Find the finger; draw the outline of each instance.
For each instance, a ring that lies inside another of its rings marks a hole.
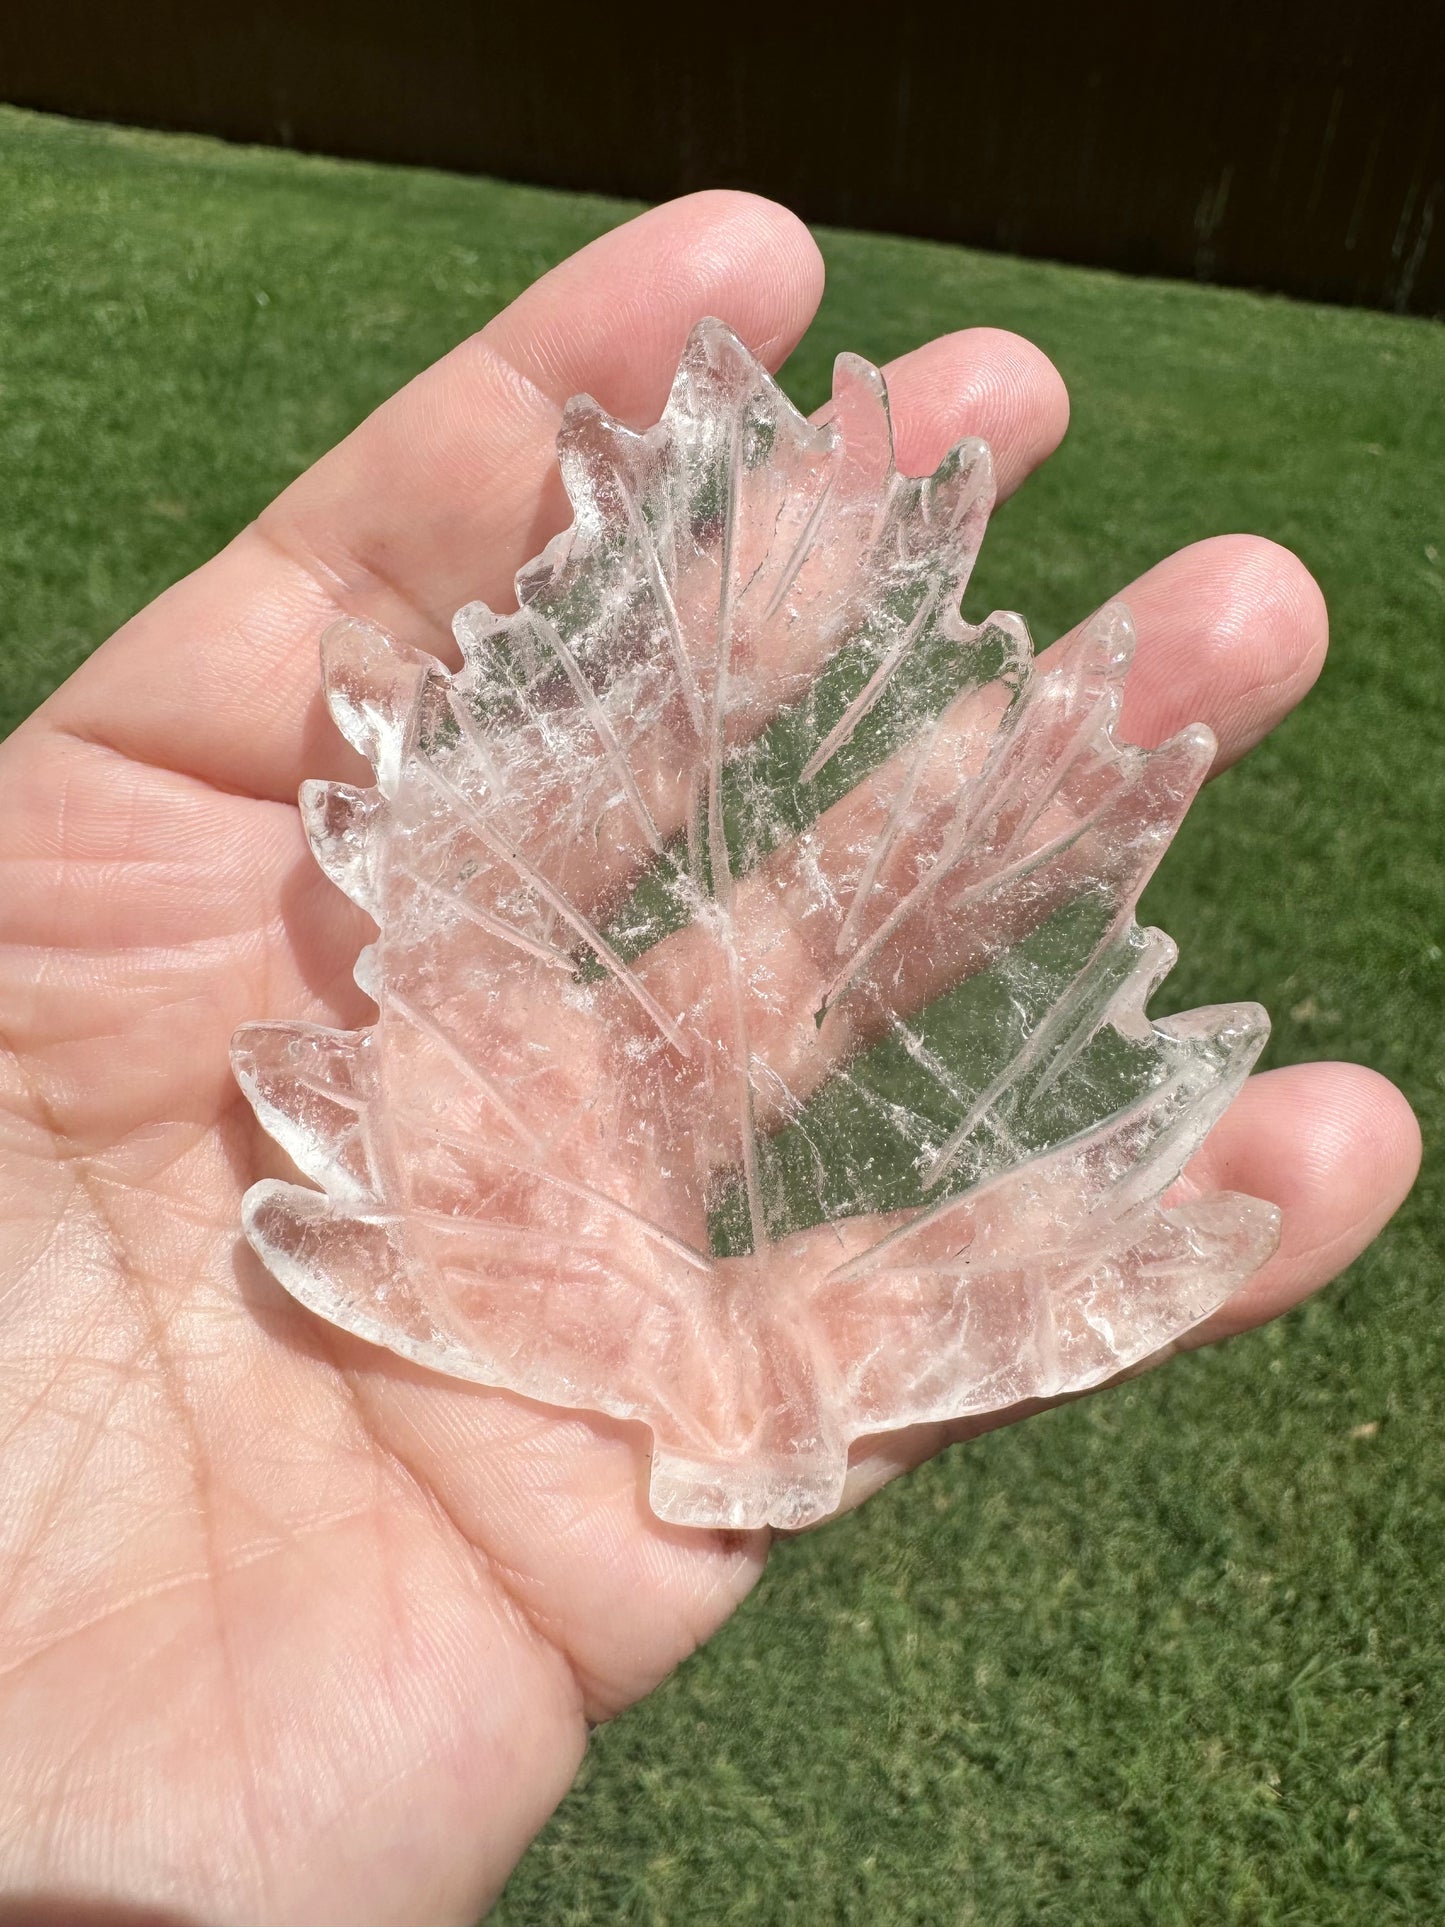
[[[1169,1202],[1224,1189],[1267,1200],[1282,1209],[1282,1234],[1275,1254],[1221,1310],[1185,1336],[1174,1349],[1190,1349],[1255,1328],[1287,1311],[1327,1283],[1364,1251],[1408,1194],[1420,1164],[1420,1127],[1405,1099],[1387,1080],[1362,1066],[1320,1062],[1265,1073],[1252,1078],[1191,1163]],[[883,1437],[859,1440],[854,1447],[842,1510],[850,1509],[892,1478],[955,1444],[1046,1408],[1040,1400],[978,1418],[913,1428]]]
[[[649,426],[662,410],[685,338],[699,314],[717,311],[768,368],[779,366],[809,324],[822,291],[823,263],[805,226],[783,208],[749,195],[710,191],[666,204],[607,234],[545,275],[479,332],[408,386],[262,514],[259,530],[309,572],[370,598],[360,613],[421,645],[449,647],[451,617],[471,597],[506,606],[515,573],[567,519],[554,453],[562,405],[584,392],[629,426]]]
[[[891,405],[896,466],[908,476],[930,476],[959,441],[972,436],[987,441],[992,451],[999,501],[1006,499],[1061,443],[1069,422],[1069,397],[1062,378],[1047,356],[1030,341],[1004,330],[978,326],[937,338],[886,365],[883,370]]]
[[[954,916],[954,898],[973,891],[987,868],[987,849],[967,850],[945,889],[930,894],[920,885],[954,829],[963,785],[977,768],[1003,704],[985,699],[961,703],[950,714],[920,779],[909,772],[914,750],[906,747],[817,820],[805,844],[784,846],[757,870],[738,893],[737,922],[744,946],[743,974],[764,970],[770,993],[748,1039],[759,1072],[760,1121],[772,1123],[780,1089],[802,1102],[844,1059],[880,1036],[893,1016],[907,1016],[997,957],[1096,873],[1119,866],[1118,888],[1138,894],[1211,761],[1207,745],[1183,733],[1085,839],[1051,865],[1051,888],[1032,877],[1027,893]],[[1239,535],[1198,544],[1167,559],[1123,592],[1138,632],[1116,739],[1154,745],[1182,723],[1201,722],[1218,739],[1212,766],[1230,762],[1282,716],[1317,674],[1326,644],[1326,618],[1320,592],[1296,558],[1274,544]],[[641,971],[664,1003],[688,985],[709,986],[723,1036],[730,996],[716,943],[695,924],[649,952]],[[864,957],[847,928],[861,886],[868,894],[866,930],[902,919],[849,1002],[838,998],[845,953]],[[1030,831],[1030,850],[1069,830],[1071,802],[1065,790]],[[1037,675],[1063,677],[1084,625],[1039,657]],[[1095,776],[1081,763],[1076,815],[1098,798]],[[891,825],[892,806],[908,782],[915,782],[904,826]],[[736,1112],[731,1106],[716,1143],[730,1144]],[[869,993],[869,984],[887,986],[887,998]],[[820,1031],[816,1014],[832,1005]],[[870,868],[881,847],[887,860]]]
[[[1139,645],[1127,684],[1119,739],[1151,748],[1193,721],[1204,720],[1218,738],[1215,773],[1239,759],[1292,710],[1318,678],[1328,646],[1328,617],[1322,593],[1310,572],[1290,551],[1258,535],[1230,534],[1198,542],[1163,561],[1122,592],[1138,629]]]
[[[780,363],[810,320],[821,288],[820,258],[806,229],[787,211],[748,195],[697,195],[652,211],[591,243],[376,412],[210,564],[162,596],[90,659],[41,716],[142,761],[182,770],[229,789],[289,802],[303,776],[338,768],[335,739],[317,702],[316,638],[339,613],[360,614],[431,645],[458,602],[479,594],[505,602],[513,573],[564,518],[553,451],[562,402],[582,389],[625,418],[648,421],[660,412],[686,333],[701,313],[715,312],[772,366]]]
[[[1280,1205],[1284,1228],[1278,1251],[1243,1290],[1181,1342],[1183,1350],[1214,1342],[1272,1320],[1335,1277],[1368,1246],[1408,1194],[1420,1166],[1422,1136],[1413,1111],[1398,1089],[1378,1073],[1355,1064],[1324,1062],[1280,1069],[1254,1077],[1187,1170],[1177,1191],[1181,1199],[1215,1190],[1244,1191]]]

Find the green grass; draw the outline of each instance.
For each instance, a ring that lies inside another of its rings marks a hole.
[[[1100,1924],[1327,1927],[1445,1920],[1445,1344],[1441,1300],[1442,1164],[1436,1147],[1415,1195],[1371,1254],[1316,1303],[1266,1332],[953,1454],[834,1528],[780,1549],[760,1590],[723,1634],[648,1703],[598,1735],[578,1786],[518,1871],[497,1916],[502,1922]],[[1145,907],[1182,945],[1170,1005],[1257,996],[1276,1013],[1271,1063],[1340,1054],[1378,1066],[1405,1086],[1437,1148],[1445,1105],[1445,685],[1445,332],[1430,324],[850,235],[824,234],[831,284],[819,326],[786,375],[799,401],[816,403],[840,347],[883,359],[940,330],[985,321],[1029,333],[1053,355],[1074,389],[1074,428],[1059,459],[995,524],[971,607],[1019,606],[1046,639],[1168,549],[1221,528],[1252,528],[1291,544],[1321,578],[1334,614],[1331,666],[1298,716],[1197,805]],[[563,254],[629,211],[600,200],[103,130],[0,114],[0,526],[2,725],[14,723],[125,615],[206,555],[366,410]]]

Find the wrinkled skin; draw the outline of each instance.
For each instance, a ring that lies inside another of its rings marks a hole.
[[[339,612],[358,613],[449,657],[449,613],[473,595],[507,607],[511,574],[566,518],[552,455],[561,402],[582,389],[638,427],[656,418],[688,326],[713,312],[776,367],[809,323],[821,286],[817,251],[791,215],[745,196],[705,194],[656,210],[586,248],[385,406],[216,557],[130,622],[0,750],[0,1371],[0,1877],[6,1890],[77,1923],[124,1904],[160,1919],[306,1923],[465,1922],[486,1903],[569,1783],[593,1721],[644,1695],[724,1620],[759,1575],[767,1540],[660,1527],[646,1509],[644,1434],[430,1377],[324,1326],[290,1303],[237,1240],[238,1199],[267,1156],[226,1064],[231,1031],[258,1016],[368,1021],[349,971],[368,928],[310,861],[293,802],[303,776],[366,777],[331,729],[317,696],[317,636]],[[1255,1077],[1199,1155],[1191,1181],[1276,1201],[1285,1221],[1278,1255],[1191,1343],[1258,1325],[1318,1287],[1361,1251],[1409,1188],[1419,1152],[1414,1118],[1394,1089],[1361,1068],[1319,1063]],[[1319,590],[1293,556],[1238,535],[1192,546],[1123,589],[1141,633],[1120,736],[1148,745],[1197,717],[1218,733],[1221,765],[1241,755],[1293,706],[1319,672],[1327,631]],[[925,473],[966,433],[991,441],[1007,493],[1057,445],[1068,411],[1060,379],[1039,351],[1007,334],[976,328],[932,342],[887,369],[902,468]],[[850,1503],[955,1435],[933,1428],[856,1449]]]

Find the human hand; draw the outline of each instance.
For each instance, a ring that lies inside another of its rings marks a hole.
[[[172,1904],[183,1918],[318,1922],[468,1920],[488,1899],[576,1771],[587,1727],[649,1689],[727,1616],[761,1570],[766,1538],[665,1528],[647,1511],[641,1434],[430,1377],[316,1322],[275,1289],[237,1239],[240,1194],[257,1170],[258,1138],[226,1064],[236,1024],[265,1015],[355,1025],[369,1012],[349,973],[370,928],[314,869],[293,804],[302,777],[366,778],[335,736],[316,695],[315,638],[339,613],[357,613],[444,655],[452,609],[474,595],[504,606],[512,574],[567,517],[552,454],[561,401],[583,389],[636,426],[656,418],[688,326],[715,312],[777,366],[810,320],[821,277],[815,249],[792,217],[744,196],[704,195],[657,210],[585,249],[384,408],[209,564],[126,625],[0,752],[7,881],[0,895],[5,1046],[0,1063],[0,1188],[6,1513],[0,1545],[0,1755],[5,1761],[4,1879],[11,1892]],[[1256,1077],[1205,1146],[1191,1178],[1274,1200],[1285,1212],[1280,1252],[1192,1343],[1260,1323],[1324,1281],[1361,1250],[1408,1188],[1419,1151],[1409,1108],[1384,1081],[1350,1066],[1313,1065]],[[1234,536],[1184,550],[1124,591],[1141,634],[1120,736],[1151,744],[1202,718],[1232,761],[1287,712],[1317,674],[1326,639],[1323,604],[1300,564],[1265,542]],[[975,329],[931,344],[887,370],[902,469],[924,473],[965,433],[991,441],[1006,493],[1057,444],[1067,415],[1059,377],[1027,343]],[[856,1497],[971,1426],[897,1434],[857,1454],[848,1497]]]

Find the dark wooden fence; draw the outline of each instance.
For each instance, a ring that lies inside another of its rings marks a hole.
[[[942,237],[1014,251],[1426,313],[1445,312],[1445,10],[1438,0],[1253,0],[1253,4],[1082,4],[831,7],[776,6],[771,16],[704,0],[663,10],[452,0],[5,0],[0,6],[0,98],[68,113],[655,198],[703,184],[740,184],[778,196],[813,220]]]

